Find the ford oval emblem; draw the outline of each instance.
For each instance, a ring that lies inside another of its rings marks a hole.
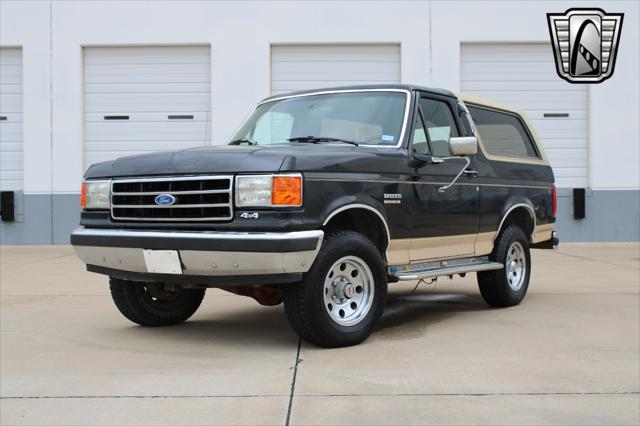
[[[161,194],[157,196],[156,196],[154,200],[156,205],[165,206],[169,206],[173,205],[176,201],[176,199],[173,195],[169,194]]]

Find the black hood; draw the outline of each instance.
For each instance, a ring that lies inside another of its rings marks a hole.
[[[393,149],[379,149],[346,145],[310,144],[306,143],[272,146],[248,146],[244,145],[232,146],[228,145],[201,147],[178,151],[154,153],[125,157],[93,165],[87,171],[84,178],[99,178],[193,174],[254,173],[268,173],[282,171],[341,171],[374,170],[381,171],[392,163],[384,161],[385,157],[401,155],[401,151]]]
[[[257,147],[222,145],[224,146],[215,146],[201,147],[178,151],[153,153],[119,158],[115,160],[92,165],[85,174],[86,178],[162,175],[217,173],[231,173],[240,171],[251,172],[269,172],[278,171],[285,157],[284,153]]]

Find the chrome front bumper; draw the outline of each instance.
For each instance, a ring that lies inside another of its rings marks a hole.
[[[87,264],[87,268],[92,271],[125,278],[127,276],[116,272],[121,271],[133,273],[132,277],[145,278],[145,276],[158,275],[151,270],[145,259],[145,250],[176,250],[182,267],[182,274],[176,274],[176,278],[181,276],[220,277],[301,274],[308,271],[314,261],[322,243],[324,232],[319,230],[279,233],[196,232],[174,231],[142,231],[78,228],[71,235],[71,243],[80,259]],[[166,277],[173,274],[160,274]]]

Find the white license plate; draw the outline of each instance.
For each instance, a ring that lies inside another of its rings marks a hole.
[[[146,267],[148,272],[153,273],[176,274],[182,274],[182,268],[179,256],[178,251],[174,250],[153,250],[145,249],[143,251]]]

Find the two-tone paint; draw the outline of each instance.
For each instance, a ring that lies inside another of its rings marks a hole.
[[[373,215],[378,225],[370,232],[381,233],[379,240],[389,265],[401,265],[428,260],[487,255],[493,250],[493,241],[503,224],[512,216],[526,219],[531,244],[551,240],[553,227],[552,200],[553,173],[534,131],[523,115],[512,109],[482,101],[460,97],[446,91],[406,85],[377,85],[325,90],[333,91],[401,90],[408,95],[406,123],[399,146],[385,148],[342,144],[292,144],[269,146],[215,146],[122,158],[92,166],[86,173],[85,179],[114,179],[147,176],[165,176],[278,173],[299,172],[304,176],[304,201],[302,207],[281,209],[235,208],[233,220],[222,222],[147,223],[112,220],[108,211],[82,211],[81,224],[86,228],[150,229],[159,230],[177,229],[240,232],[284,232],[323,229],[345,212]],[[438,163],[416,160],[411,153],[412,136],[420,96],[445,101],[453,111],[460,136],[473,136],[473,130],[465,127],[459,112],[460,102],[516,114],[525,124],[540,156],[536,159],[488,155],[479,134],[479,153],[470,157],[471,165],[452,187],[441,193],[438,188],[451,182],[465,164],[461,158]],[[314,96],[312,92],[301,92],[289,96]],[[259,212],[258,218],[245,213]]]

